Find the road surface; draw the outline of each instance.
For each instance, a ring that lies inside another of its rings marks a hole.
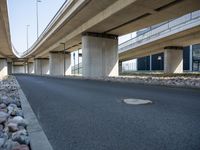
[[[42,127],[50,142],[55,150],[200,150],[200,90],[191,89],[175,88],[156,86],[141,85],[126,83],[118,83],[98,81],[71,79],[63,79],[51,78],[23,75],[16,76]],[[127,105],[121,101],[125,98],[136,98],[152,100],[153,104],[139,106]]]

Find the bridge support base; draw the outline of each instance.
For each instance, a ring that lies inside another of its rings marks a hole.
[[[118,76],[118,71],[119,73],[118,66],[118,37],[114,35],[101,34],[97,33],[84,33],[82,37],[82,54],[83,72],[83,76],[88,77],[97,77],[114,76]]]
[[[44,75],[49,74],[49,59],[47,58],[36,58],[34,62],[34,70],[35,74],[40,75]]]
[[[57,76],[71,75],[71,56],[70,54],[66,54],[59,52],[52,52],[49,54],[50,58],[50,75]]]
[[[182,47],[167,47],[166,49],[165,47],[164,54],[164,72],[167,73],[183,73],[183,51]]]
[[[1,80],[4,76],[8,75],[8,66],[7,59],[5,58],[0,58],[0,78]]]

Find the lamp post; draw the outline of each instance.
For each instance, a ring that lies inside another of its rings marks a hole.
[[[78,50],[78,76],[79,74],[79,48]]]
[[[27,42],[27,51],[29,47],[29,41],[28,37],[29,39],[28,30],[30,26],[31,25],[26,25],[26,30],[27,38],[26,36]]]
[[[65,43],[59,43],[62,44],[64,47],[64,77],[65,75],[66,69],[66,65],[65,56],[66,52]]]
[[[36,12],[37,26],[37,40],[39,36],[39,27],[38,14],[38,3],[42,1],[40,0],[36,0]]]
[[[73,54],[74,66],[74,76],[75,74],[75,51]]]

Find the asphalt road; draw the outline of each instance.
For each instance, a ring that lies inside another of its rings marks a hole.
[[[200,150],[200,90],[155,86],[139,85],[127,83],[118,83],[98,81],[71,79],[61,79],[20,75],[16,76],[36,115],[50,142],[55,150]],[[121,100],[125,98],[139,98],[152,100],[154,104],[148,105],[138,106],[126,105]]]

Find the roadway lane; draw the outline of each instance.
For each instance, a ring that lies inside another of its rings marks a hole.
[[[61,79],[20,75],[16,76],[34,111],[50,142],[55,150],[200,150],[200,91],[192,89],[171,88],[167,87],[139,85],[126,83],[117,83],[97,81],[70,79]],[[155,104],[139,106],[132,106],[122,103],[122,98],[139,98],[152,100]]]

